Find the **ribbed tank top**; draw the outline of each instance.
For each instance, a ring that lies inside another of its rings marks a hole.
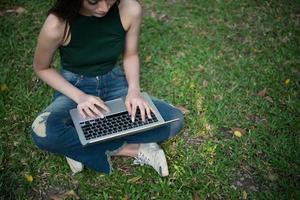
[[[115,65],[121,53],[123,52],[125,43],[125,37],[126,33],[122,25],[120,17],[118,5],[114,4],[105,16],[99,17],[78,15],[70,26],[71,40],[66,46],[62,46],[59,48],[61,60],[61,64],[63,68],[77,74],[92,76],[102,75],[110,71]]]

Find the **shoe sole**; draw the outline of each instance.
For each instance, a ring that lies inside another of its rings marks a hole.
[[[163,150],[159,150],[157,154],[157,155],[160,159],[159,163],[162,163],[161,167],[160,165],[159,168],[159,174],[163,177],[168,176],[169,174],[168,167],[164,151]],[[167,166],[163,168],[162,166]]]

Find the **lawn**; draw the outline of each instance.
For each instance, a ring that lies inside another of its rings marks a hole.
[[[118,158],[113,160],[114,172],[110,175],[95,172],[87,169],[73,176],[64,157],[41,151],[34,144],[31,138],[31,124],[40,111],[51,102],[53,91],[36,77],[32,69],[32,63],[36,39],[52,1],[22,0],[1,0],[0,5],[0,136],[0,199],[146,199],[180,200],[193,199],[300,199],[300,46],[300,1],[271,0],[267,1],[251,0],[206,1],[202,0],[142,0],[144,15],[140,39],[141,79],[141,89],[159,98],[164,99],[181,108],[185,114],[185,127],[179,135],[162,144],[166,152],[169,165],[170,175],[164,178],[158,176],[151,167],[132,166],[132,159]],[[57,57],[54,62],[55,67],[59,68],[59,61]]]

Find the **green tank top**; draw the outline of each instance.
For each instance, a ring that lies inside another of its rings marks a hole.
[[[93,76],[102,75],[112,70],[116,63],[121,53],[123,52],[125,43],[125,37],[126,33],[121,22],[119,12],[118,5],[114,4],[109,11],[104,17],[99,17],[78,15],[70,26],[71,39],[68,45],[59,47],[61,60],[61,64],[63,68],[74,73],[89,76]]]

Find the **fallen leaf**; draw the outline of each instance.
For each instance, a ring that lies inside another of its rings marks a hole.
[[[146,64],[147,63],[151,61],[152,57],[151,54],[149,57],[148,55],[145,59]]]
[[[208,81],[206,80],[204,80],[202,84],[202,87],[205,88],[208,86]]]
[[[278,181],[278,176],[276,174],[270,173],[268,175],[269,180],[272,180],[270,181],[275,182],[277,179]]]
[[[290,83],[290,79],[286,79],[284,82],[286,86],[287,85]]]
[[[32,175],[25,174],[25,178],[27,182],[28,181],[30,184],[33,180],[33,179]]]
[[[190,88],[193,89],[195,88],[195,84],[193,83],[191,83]]]
[[[138,182],[141,178],[142,177],[134,177],[130,179],[126,182],[129,183],[134,183]]]
[[[24,8],[20,6],[18,6],[14,8],[14,10],[16,14],[21,14],[26,12],[28,11]]]
[[[265,87],[264,89],[260,91],[257,95],[261,97],[265,97],[267,93],[267,89]]]
[[[170,21],[171,18],[168,16],[164,14],[160,15],[159,15],[157,19],[160,21],[166,21],[166,22]]]
[[[4,92],[8,91],[8,88],[6,84],[4,83],[2,84],[1,82],[0,87],[0,92]]]
[[[242,193],[242,197],[243,199],[247,199],[248,194],[246,193],[248,192],[244,191]]]
[[[177,52],[176,56],[177,54],[177,57],[184,57],[186,55],[182,52]]]
[[[234,135],[237,137],[241,137],[242,136],[241,132],[236,130],[235,132],[234,130]]]
[[[20,6],[16,6],[11,9],[8,9],[4,11],[0,11],[0,16],[4,16],[6,14],[14,13],[18,15],[24,13],[28,12],[27,11],[26,9]]]
[[[237,137],[240,137],[246,133],[247,132],[243,129],[239,128],[233,128],[232,130],[234,135]]]
[[[178,110],[180,110],[184,113],[182,114],[186,114],[185,115],[191,112],[183,105],[179,105],[179,106],[176,107],[180,109]]]
[[[271,103],[274,103],[273,99],[269,96],[266,96],[265,99]]]
[[[194,200],[200,200],[200,198],[197,192],[194,192]]]
[[[69,191],[68,191],[62,194],[55,194],[50,196],[49,199],[52,200],[64,200],[70,197],[73,197],[78,200],[80,199],[78,195],[73,191],[75,190],[71,190]]]

